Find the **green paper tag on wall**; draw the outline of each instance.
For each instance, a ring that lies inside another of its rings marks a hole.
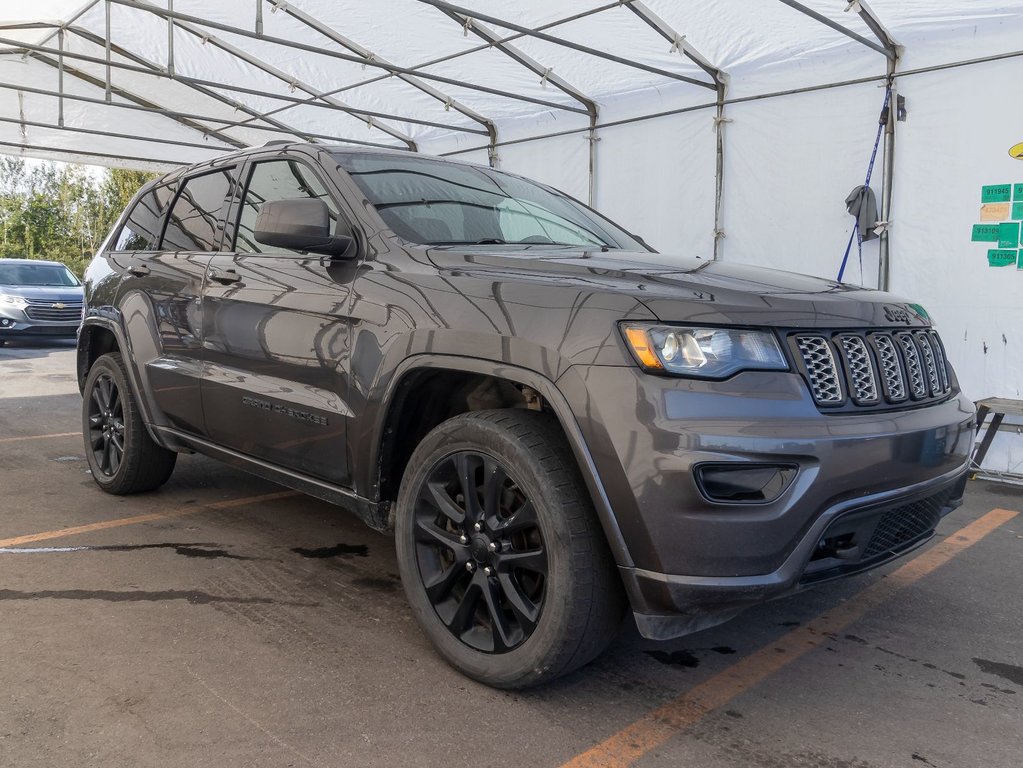
[[[1018,250],[1002,250],[992,249],[988,251],[988,262],[990,267],[1004,267],[1012,265],[1016,263],[1018,254]]]
[[[1009,184],[998,184],[996,185],[988,185],[982,186],[982,203],[988,203],[1007,202],[1011,200],[1013,185]]]
[[[974,224],[972,230],[972,236],[971,240],[974,242],[999,242],[1000,224]]]
[[[1003,249],[1014,249],[1018,247],[1020,243],[1020,222],[1004,222],[999,224],[998,248]]]
[[[1011,218],[1014,220],[1023,220],[1023,201],[1019,202],[1013,202],[1012,207]]]
[[[1023,201],[1023,183],[1018,183],[1013,185],[1013,200],[1018,201]]]

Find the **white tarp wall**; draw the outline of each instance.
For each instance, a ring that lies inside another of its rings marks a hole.
[[[480,122],[376,68],[328,55],[352,51],[298,21],[288,8],[300,9],[388,62],[419,67],[416,72],[470,82],[530,98],[531,102],[435,80],[428,83],[497,126],[499,167],[539,179],[586,201],[590,190],[588,120],[578,101],[431,5],[414,1],[264,0],[263,32],[308,46],[292,50],[212,27],[197,36],[180,23],[173,31],[176,80],[115,69],[113,104],[136,104],[134,109],[104,104],[103,62],[68,60],[85,78],[64,75],[64,91],[85,101],[63,100],[64,125],[126,134],[108,136],[59,130],[56,68],[18,52],[15,43],[58,45],[52,30],[0,30],[0,114],[0,152],[151,167],[204,160],[234,147],[294,136],[335,137],[399,148],[414,140],[420,150],[487,163],[487,135]],[[907,99],[908,119],[897,126],[890,290],[923,305],[934,316],[968,397],[1022,397],[1023,269],[987,266],[987,251],[998,243],[971,242],[971,226],[980,222],[981,185],[1023,183],[1023,161],[1011,159],[1008,148],[1022,141],[1023,0],[871,0],[870,7],[903,48],[896,88]],[[864,180],[884,93],[885,57],[777,0],[647,0],[647,6],[729,78],[724,132],[723,237],[718,243],[722,258],[835,278],[852,227],[843,199]],[[512,45],[599,106],[593,200],[598,209],[645,237],[657,250],[710,256],[714,252],[715,92],[520,34]],[[549,28],[549,33],[653,67],[705,81],[709,76],[624,5],[608,1],[601,12]],[[139,56],[161,69],[169,60],[168,21],[151,11],[167,7],[166,0],[149,0],[150,11],[117,0],[111,8],[112,61],[139,67]],[[532,0],[511,5],[497,0],[462,0],[461,5],[532,29],[598,8],[601,0]],[[174,0],[174,10],[253,32],[256,25],[253,0]],[[73,19],[83,0],[0,1],[0,21]],[[105,16],[102,0],[72,22],[93,38],[68,32],[65,51],[102,59]],[[803,0],[805,5],[870,40],[877,40],[845,0]],[[844,279],[871,287],[877,285],[877,240],[851,253]],[[1023,439],[1007,433],[996,440],[987,463],[994,469],[1022,471]],[[209,87],[224,102],[205,97],[180,77],[222,82],[245,90]],[[286,77],[255,68],[217,44],[217,40],[244,50]],[[333,91],[334,105],[281,102]],[[362,118],[337,109],[338,105],[408,119]],[[139,94],[182,120],[138,108]],[[882,158],[879,152],[871,184],[880,199]],[[927,69],[1002,55],[1006,58],[933,71]],[[487,22],[502,37],[514,32]],[[253,117],[274,110],[274,122]]]

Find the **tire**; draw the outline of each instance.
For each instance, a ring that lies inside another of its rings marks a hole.
[[[100,356],[91,367],[84,386],[82,421],[86,455],[94,480],[100,488],[111,494],[124,495],[154,490],[166,482],[173,470],[177,454],[158,445],[153,441],[142,420],[120,353],[112,352]]]
[[[401,579],[412,611],[435,648],[448,663],[471,678],[494,687],[516,689],[542,684],[585,664],[601,653],[621,623],[625,603],[622,585],[570,448],[556,421],[540,412],[512,409],[474,412],[453,417],[430,432],[414,451],[403,478],[396,507],[395,533]]]

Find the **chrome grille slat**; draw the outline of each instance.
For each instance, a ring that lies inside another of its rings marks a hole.
[[[928,391],[922,364],[916,343],[909,332],[900,332],[894,335],[902,350],[906,365],[910,392],[914,399],[920,399],[927,396]]]
[[[874,365],[864,340],[860,336],[848,335],[842,335],[838,338],[846,365],[850,387],[850,393],[854,401],[858,404],[873,404],[879,400],[877,380],[874,369]]]
[[[943,346],[937,333],[930,329],[900,330],[827,331],[813,334],[793,331],[790,340],[817,406],[846,412],[858,408],[905,406],[917,404],[906,401],[930,401],[945,397],[952,391],[950,374]]]
[[[928,334],[935,357],[936,365],[941,383],[941,392],[948,392],[950,388],[947,363],[941,341],[937,333],[932,330]]]
[[[844,398],[837,365],[830,343],[826,337],[814,335],[801,335],[796,337],[796,342],[809,376],[811,389],[815,401],[820,404],[841,404]]]
[[[905,377],[899,355],[892,337],[887,334],[875,334],[873,338],[874,345],[877,350],[887,398],[890,402],[900,402],[906,399],[907,395],[905,383]]]
[[[931,395],[940,395],[942,388],[934,354],[929,336],[925,331],[914,334],[918,347],[921,351],[924,368]]]

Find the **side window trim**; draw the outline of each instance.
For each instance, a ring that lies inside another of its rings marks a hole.
[[[126,208],[114,229],[114,234],[109,239],[110,245],[106,250],[112,253],[150,253],[158,251],[158,246],[162,240],[164,230],[166,226],[167,214],[177,195],[177,188],[181,177],[168,181],[159,178],[147,192],[136,195],[131,203]],[[131,217],[144,199],[162,186],[169,187],[170,202],[165,210],[159,216],[158,230],[154,235],[153,248],[147,249],[130,248],[121,250],[117,247],[125,228],[129,223]]]
[[[233,177],[235,188],[239,186],[238,169],[244,167],[246,162],[232,164],[218,165],[203,168],[202,171],[180,176],[173,184],[175,188],[170,202],[162,218],[162,222],[156,250],[160,251],[169,250],[164,248],[164,238],[170,219],[170,214],[189,181],[206,176],[224,172]],[[223,252],[225,244],[224,240],[233,202],[229,195],[223,201],[220,215],[217,223],[221,225],[219,235],[213,253]]]

